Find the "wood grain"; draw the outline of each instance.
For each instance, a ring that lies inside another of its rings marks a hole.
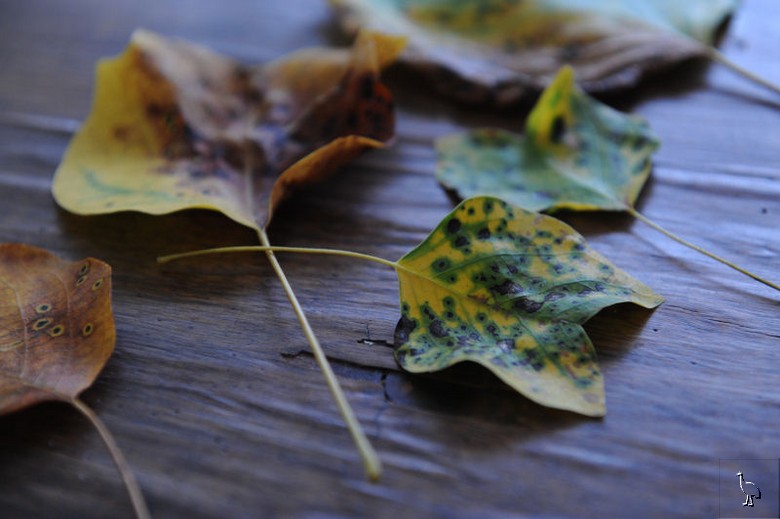
[[[625,215],[565,213],[561,216],[613,262],[667,297],[655,313],[623,305],[605,310],[586,326],[600,356],[606,384],[608,415],[601,421],[545,409],[506,389],[478,368],[462,367],[436,377],[411,377],[398,371],[389,348],[357,343],[364,338],[391,340],[398,313],[394,272],[346,259],[279,256],[343,384],[348,397],[385,463],[385,475],[377,485],[366,482],[357,456],[278,283],[261,254],[192,259],[159,268],[155,256],[217,245],[254,244],[254,235],[217,214],[190,212],[158,217],[128,213],[83,219],[58,210],[49,193],[51,178],[67,144],[90,108],[95,60],[120,52],[137,26],[193,40],[248,62],[264,61],[301,47],[340,41],[324,1],[239,1],[210,3],[27,0],[0,6],[0,242],[27,242],[71,259],[94,255],[113,265],[117,349],[97,383],[82,396],[111,428],[136,474],[155,517],[717,517],[720,496],[744,500],[736,485],[720,492],[719,459],[780,459],[780,297],[774,291],[681,247]],[[663,143],[638,209],[667,228],[770,279],[780,280],[780,100],[716,65],[690,61],[609,102],[647,117]],[[345,248],[396,259],[416,245],[453,205],[433,179],[434,137],[485,124],[520,130],[528,107],[488,111],[452,104],[433,95],[413,72],[397,68],[388,75],[399,104],[398,136],[394,147],[365,155],[326,184],[299,194],[284,205],[269,232],[275,244]],[[7,518],[132,517],[129,500],[98,436],[71,408],[47,404],[0,419],[0,516]],[[780,7],[775,0],[745,0],[720,45],[728,57],[780,83],[776,22]]]

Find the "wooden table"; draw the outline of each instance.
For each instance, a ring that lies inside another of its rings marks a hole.
[[[127,213],[81,218],[58,209],[50,194],[50,181],[68,142],[90,109],[95,60],[121,52],[136,26],[191,39],[247,62],[261,62],[298,48],[337,42],[335,26],[324,1],[132,2],[31,0],[2,2],[0,12],[0,241],[37,244],[67,258],[100,257],[114,266],[114,304],[118,333],[116,352],[93,387],[82,395],[111,428],[136,474],[155,517],[644,517],[714,517],[741,496],[731,460],[780,459],[780,294],[668,240],[646,226],[622,214],[562,214],[599,252],[664,295],[667,302],[653,312],[625,305],[604,310],[586,326],[597,349],[606,380],[608,416],[596,420],[541,407],[501,386],[479,368],[458,369],[440,376],[414,377],[398,371],[388,347],[358,343],[363,338],[390,340],[399,314],[395,273],[380,266],[343,259],[284,255],[282,262],[358,416],[383,459],[385,471],[379,484],[366,481],[357,455],[278,282],[262,255],[210,257],[158,267],[155,256],[206,247],[255,243],[254,234],[216,213],[188,212],[161,217]],[[638,208],[662,225],[770,279],[780,280],[780,97],[752,85],[720,66],[696,62],[682,65],[611,102],[646,117],[664,142]],[[365,155],[324,185],[299,194],[282,208],[269,232],[275,244],[353,249],[395,260],[417,244],[453,206],[434,178],[433,139],[468,127],[495,125],[520,131],[527,107],[498,111],[456,106],[426,89],[414,74],[396,69],[388,75],[399,105],[397,142],[390,148]],[[133,517],[127,495],[105,449],[92,427],[66,405],[47,404],[0,418],[0,518]],[[721,47],[730,58],[780,83],[777,0],[746,0],[729,27]],[[771,509],[778,485],[767,482],[754,511]]]

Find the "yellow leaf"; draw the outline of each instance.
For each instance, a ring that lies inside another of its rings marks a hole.
[[[158,215],[189,208],[214,209],[245,225],[261,230],[267,224],[275,207],[297,186],[320,180],[366,148],[379,147],[394,134],[393,96],[378,80],[379,69],[391,63],[404,45],[403,39],[368,33],[361,34],[351,50],[307,49],[263,66],[248,67],[201,47],[181,41],[170,40],[141,29],[134,34],[127,50],[119,57],[102,61],[98,66],[96,94],[91,114],[71,143],[56,173],[52,192],[60,205],[71,212],[87,215],[132,210]]]

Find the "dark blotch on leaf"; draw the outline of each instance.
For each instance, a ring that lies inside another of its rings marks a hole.
[[[451,234],[459,231],[461,227],[461,221],[457,218],[451,218],[448,222],[447,224],[446,231]]]
[[[523,292],[523,288],[519,285],[510,280],[505,280],[502,284],[491,287],[491,291],[495,292],[501,295],[519,294]]]
[[[399,346],[405,344],[408,340],[410,335],[415,329],[417,325],[416,321],[410,319],[404,313],[397,324],[394,334],[394,340],[396,345]]]
[[[436,319],[431,322],[429,326],[430,334],[437,338],[447,337],[449,334],[446,328],[440,320]]]
[[[562,116],[560,114],[554,118],[552,125],[550,136],[551,141],[555,143],[561,142],[563,135],[566,130],[566,124]]]
[[[451,264],[450,260],[447,258],[440,258],[435,261],[434,260],[433,266],[434,270],[438,272],[441,272],[447,269]]]
[[[456,239],[454,244],[456,248],[461,248],[466,246],[470,244],[470,241],[466,237],[461,235]]]
[[[491,234],[490,230],[486,227],[481,229],[480,229],[477,234],[478,239],[482,240],[486,240],[490,238]]]
[[[528,313],[534,313],[540,310],[544,303],[540,302],[534,301],[525,297],[520,297],[514,301],[513,305],[515,309]]]

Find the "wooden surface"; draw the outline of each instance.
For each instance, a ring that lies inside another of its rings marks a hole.
[[[668,240],[630,217],[617,214],[563,214],[563,218],[583,233],[597,250],[665,296],[667,302],[653,313],[626,305],[605,310],[587,325],[605,374],[608,414],[601,420],[543,408],[507,390],[479,369],[458,369],[437,377],[412,377],[398,371],[389,348],[357,343],[363,338],[391,340],[398,314],[396,275],[380,266],[343,259],[285,255],[280,258],[359,418],[385,463],[385,474],[377,485],[366,481],[358,458],[280,286],[260,254],[205,258],[157,267],[156,255],[214,246],[255,243],[253,234],[215,213],[189,212],[160,217],[128,213],[84,219],[58,210],[50,194],[50,179],[70,138],[90,110],[95,60],[121,52],[133,29],[140,26],[196,41],[248,62],[264,61],[298,48],[338,41],[325,2],[248,1],[214,2],[4,0],[0,10],[0,242],[27,242],[74,260],[91,254],[113,264],[117,350],[94,386],[82,395],[112,430],[136,474],[155,517],[317,517],[717,517],[723,492],[730,500],[735,488],[720,489],[720,459],[780,459],[780,294]],[[777,282],[780,274],[780,97],[751,85],[720,66],[689,62],[610,102],[646,116],[663,143],[638,208],[660,224]],[[414,74],[396,69],[388,76],[399,103],[398,139],[392,148],[367,154],[325,185],[296,196],[280,211],[269,233],[275,244],[345,248],[396,259],[417,244],[453,205],[433,179],[433,138],[487,123],[519,131],[527,106],[501,112],[452,105],[425,88]],[[0,418],[0,518],[133,517],[126,492],[96,432],[73,410],[62,404],[48,404]],[[780,83],[779,4],[774,0],[744,0],[721,45],[728,57]]]

